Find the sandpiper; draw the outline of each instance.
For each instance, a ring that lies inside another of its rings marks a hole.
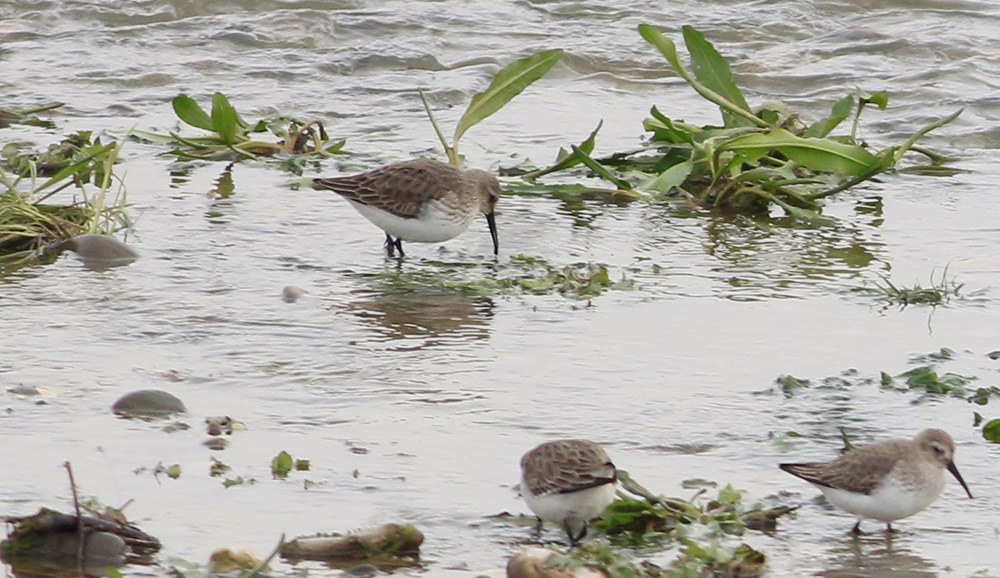
[[[589,521],[600,515],[614,499],[617,476],[616,468],[602,448],[593,442],[582,440],[558,440],[544,443],[526,453],[521,460],[522,475],[520,484],[521,494],[527,505],[539,520],[537,529],[540,534],[543,521],[550,521],[561,525],[566,532],[571,545],[575,547],[586,534]]]
[[[494,254],[498,254],[498,239],[494,215],[494,209],[500,194],[499,181],[491,174],[479,169],[462,170],[452,165],[431,159],[422,158],[393,164],[352,176],[313,179],[314,187],[332,190],[349,200],[356,210],[386,233],[385,248],[391,258],[397,249],[403,257],[402,241],[434,243],[448,240],[465,231],[478,213],[485,214],[494,245]]]
[[[856,534],[861,533],[860,526],[862,519],[873,519],[886,522],[888,531],[893,532],[891,522],[915,514],[930,505],[941,493],[945,484],[945,468],[954,475],[971,499],[972,495],[954,463],[955,443],[948,433],[939,429],[925,429],[911,440],[893,440],[853,449],[831,462],[780,464],[780,468],[817,486],[829,502],[856,516],[857,522],[851,531]]]

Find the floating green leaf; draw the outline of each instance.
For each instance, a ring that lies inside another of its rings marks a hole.
[[[211,461],[209,471],[209,476],[214,477],[220,476],[225,473],[231,470],[231,467],[217,459],[211,456]]]
[[[216,92],[213,97],[213,103],[211,119],[212,121],[212,130],[219,134],[223,142],[227,145],[231,145],[235,144],[237,127],[238,123],[236,111],[230,103],[225,95],[220,92]]]
[[[272,459],[271,467],[273,476],[277,478],[285,478],[292,469],[294,464],[293,460],[291,455],[284,451],[282,451]]]
[[[720,145],[716,150],[716,154],[726,151],[737,151],[746,156],[755,160],[776,150],[800,165],[817,171],[828,171],[847,176],[858,176],[867,174],[880,164],[881,159],[860,146],[846,144],[826,139],[799,137],[784,129],[777,129],[767,133],[756,133],[734,138]]]
[[[981,387],[976,389],[976,391],[967,399],[972,403],[979,405],[984,405],[988,404],[991,398],[1000,397],[1000,387],[994,386],[990,386],[988,387]]]
[[[959,397],[965,397],[965,387],[976,378],[948,372],[939,375],[932,366],[920,366],[902,373],[899,377],[904,377],[910,389],[920,389],[932,394],[946,394]]]
[[[1000,443],[1000,419],[992,419],[984,425],[982,432],[983,437],[987,440],[994,443]]]
[[[259,120],[251,125],[242,119],[224,93],[216,92],[213,97],[212,111],[210,116],[189,96],[182,94],[173,99],[173,107],[179,118],[188,125],[210,132],[209,136],[187,137],[172,132],[166,135],[141,131],[131,131],[132,138],[156,144],[172,145],[176,148],[170,152],[183,159],[222,160],[230,161],[246,158],[270,157],[281,154],[281,167],[296,174],[302,174],[305,157],[311,155],[330,155],[340,153],[344,144],[342,140],[332,144],[323,124],[318,121],[305,122],[286,116]],[[269,132],[279,139],[277,143],[250,138],[252,133]]]
[[[653,178],[643,185],[642,188],[648,191],[664,194],[670,193],[672,189],[681,186],[690,175],[694,167],[694,161],[688,160],[674,165]]]
[[[35,114],[40,112],[44,112],[65,106],[65,103],[54,103],[27,109],[6,109],[0,108],[0,128],[6,128],[15,123],[23,124],[45,128],[55,128],[55,123],[52,121],[38,118]]]
[[[777,385],[779,386],[786,395],[790,395],[796,390],[809,387],[811,384],[810,380],[798,378],[790,375],[782,375],[775,379]]]
[[[210,131],[214,131],[212,119],[197,103],[194,99],[185,94],[181,94],[173,99],[172,104],[175,112],[182,121],[196,128]]]

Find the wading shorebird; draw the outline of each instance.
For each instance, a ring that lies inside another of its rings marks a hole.
[[[357,211],[386,233],[385,245],[388,257],[393,257],[398,249],[400,257],[404,256],[402,241],[432,243],[442,242],[453,238],[466,230],[478,214],[485,214],[493,242],[494,254],[498,254],[498,238],[494,215],[494,210],[501,191],[497,178],[488,172],[476,169],[462,170],[452,165],[431,159],[422,158],[393,164],[356,175],[313,179],[313,187],[333,190],[348,200]]]
[[[572,546],[576,546],[586,534],[589,521],[600,515],[615,498],[615,488],[617,480],[617,470],[603,449],[595,443],[584,440],[558,440],[544,443],[526,453],[521,460],[522,475],[520,485],[522,497],[530,509],[538,518],[538,532],[541,533],[542,521],[558,523],[565,531]]]
[[[954,463],[955,443],[948,433],[939,429],[924,429],[911,440],[892,440],[850,450],[832,462],[780,464],[781,469],[813,484],[824,494],[828,502],[854,515],[858,519],[851,532],[859,535],[861,520],[873,519],[885,522],[890,533],[893,529],[890,522],[916,514],[935,501],[945,486],[945,470],[953,474],[971,499],[973,496]]]

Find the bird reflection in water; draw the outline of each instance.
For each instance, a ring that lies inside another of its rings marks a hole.
[[[356,299],[348,305],[348,310],[378,329],[381,335],[389,339],[424,338],[423,346],[432,346],[459,341],[463,342],[483,339],[489,336],[489,324],[493,316],[493,302],[490,298],[468,295],[461,292],[427,288],[411,290],[380,292],[359,291]]]
[[[825,569],[814,575],[826,578],[929,578],[939,576],[938,570],[931,561],[914,553],[900,543],[906,541],[904,536],[884,532],[861,537],[847,536],[834,542],[826,552]]]

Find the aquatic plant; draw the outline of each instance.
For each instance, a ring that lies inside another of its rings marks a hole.
[[[1000,419],[992,419],[983,426],[982,431],[983,438],[994,443],[1000,443]]]
[[[425,263],[434,270],[419,270],[381,273],[375,278],[383,291],[407,292],[430,289],[460,292],[464,294],[483,297],[503,295],[558,295],[575,300],[585,300],[599,296],[610,290],[631,290],[634,285],[633,281],[624,277],[613,279],[607,265],[592,262],[555,265],[540,257],[518,254],[510,258],[509,262],[493,266],[495,273],[467,278],[457,278],[461,270],[454,263],[440,262]]]
[[[746,529],[773,529],[775,520],[795,509],[787,507],[766,508],[758,504],[748,508],[743,502],[742,493],[727,484],[715,498],[707,498],[702,490],[690,500],[660,496],[648,491],[629,476],[628,472],[618,470],[623,491],[642,499],[623,498],[612,503],[594,526],[609,535],[611,544],[593,541],[563,553],[542,549],[530,549],[516,554],[508,564],[508,576],[518,577],[539,576],[574,576],[579,569],[592,569],[609,576],[625,578],[675,578],[697,576],[742,576],[750,578],[762,575],[765,568],[765,555],[744,543],[735,543],[732,537],[742,535]],[[637,563],[634,556],[636,549],[645,554],[674,549],[678,554],[669,567],[661,567],[648,560]],[[600,575],[580,571],[579,575]]]
[[[209,477],[217,477],[231,471],[232,467],[219,460],[213,456],[210,456]]]
[[[130,225],[126,210],[126,191],[120,177],[113,172],[121,149],[121,142],[103,143],[89,131],[79,131],[39,152],[15,143],[9,143],[0,152],[0,265],[9,266],[25,264],[35,259],[44,246],[82,234],[91,233],[111,234]],[[44,202],[73,185],[83,197],[65,206]],[[112,194],[112,186],[117,183],[117,188]]]
[[[456,125],[451,144],[448,143],[434,117],[430,107],[421,90],[419,93],[430,121],[446,153],[451,164],[461,167],[461,158],[458,147],[459,139],[472,127],[499,110],[531,84],[545,75],[562,57],[563,51],[559,49],[540,52],[513,62],[504,67],[495,74],[487,88],[473,96],[469,105]]]
[[[223,487],[227,488],[240,485],[249,484],[253,484],[257,482],[253,477],[247,478],[242,477],[244,476],[238,476],[234,478],[225,478],[222,483]]]
[[[380,568],[389,569],[417,565],[419,561],[419,551],[424,539],[424,534],[412,524],[394,523],[388,523],[375,527],[357,530],[347,533],[327,533],[297,537],[282,544],[279,548],[280,555],[287,560],[316,560],[335,561],[341,564],[355,562],[366,562]]]
[[[341,153],[345,140],[332,143],[321,121],[307,122],[284,115],[260,120],[252,124],[246,122],[238,113],[225,94],[217,91],[213,96],[211,112],[207,114],[194,99],[185,94],[178,95],[172,101],[173,108],[179,119],[189,126],[209,132],[209,136],[185,137],[172,131],[165,135],[153,132],[133,131],[133,137],[150,142],[175,146],[171,153],[181,159],[222,160],[227,161],[279,156],[283,157],[285,170],[301,175],[303,160],[311,156]],[[280,139],[274,142],[255,139],[254,134],[268,133]]]
[[[524,174],[529,179],[581,164],[616,187],[656,202],[680,198],[707,207],[718,207],[751,214],[767,213],[771,206],[778,206],[793,218],[822,223],[830,220],[820,215],[823,199],[896,168],[903,156],[910,150],[923,153],[936,166],[944,157],[916,147],[916,142],[932,130],[953,121],[961,111],[926,125],[902,144],[874,152],[857,136],[861,111],[872,106],[885,110],[888,103],[888,93],[868,94],[858,91],[835,102],[828,116],[808,125],[781,104],[752,109],[732,78],[729,64],[699,30],[685,25],[681,31],[691,59],[690,70],[682,64],[674,43],[650,24],[639,25],[639,34],[665,57],[673,70],[704,98],[720,108],[723,126],[698,126],[669,117],[654,105],[643,125],[650,137],[643,147],[602,158],[591,157],[596,130],[579,146],[571,146],[571,152],[562,151],[555,166]],[[852,122],[849,133],[832,137],[833,131],[849,118]]]
[[[29,109],[6,109],[0,108],[0,128],[7,128],[13,124],[21,124],[46,128],[55,128],[55,123],[51,120],[39,118],[36,114],[41,112],[45,112],[59,108],[65,105],[65,103],[53,103]]]
[[[766,556],[745,543],[735,547],[728,546],[715,539],[701,541],[684,539],[681,543],[677,556],[669,566],[660,566],[646,559],[638,560],[632,552],[597,542],[591,542],[564,553],[544,548],[533,547],[517,553],[508,562],[506,575],[510,578],[562,578],[603,576],[614,578],[664,578],[727,577],[756,578],[763,575],[766,567]]]
[[[633,479],[627,472],[619,470],[619,481],[624,490],[641,499],[621,499],[611,504],[595,526],[611,536],[617,536],[631,545],[641,545],[669,536],[685,538],[694,526],[704,526],[709,533],[740,536],[748,529],[773,528],[777,519],[795,509],[783,506],[765,507],[761,502],[748,506],[743,501],[743,493],[728,484],[720,489],[716,497],[708,498],[704,488],[696,493],[694,498],[687,500],[654,494]]]
[[[310,467],[310,461],[303,459],[293,459],[291,455],[285,451],[281,451],[271,460],[271,470],[274,478],[282,479],[286,478],[293,469],[297,471],[307,471]]]
[[[912,287],[898,286],[894,284],[887,278],[882,277],[882,284],[875,283],[873,288],[863,288],[855,290],[875,295],[890,304],[905,307],[909,305],[929,305],[933,307],[947,303],[953,298],[961,297],[960,292],[965,285],[948,278],[946,267],[939,280],[935,280],[933,271],[930,276],[930,286],[924,287],[917,281]]]
[[[14,528],[0,544],[0,556],[20,574],[26,575],[64,573],[82,575],[84,567],[99,568],[118,566],[128,562],[150,563],[150,557],[162,547],[158,539],[142,531],[127,520],[121,508],[102,506],[95,498],[81,499],[74,477],[71,463],[67,461],[62,466],[67,470],[74,514],[66,514],[43,506],[33,516],[6,516],[1,519]]]
[[[837,376],[829,376],[815,383],[810,380],[783,374],[774,380],[777,387],[786,397],[796,395],[801,391],[813,388],[820,389],[846,389],[862,386],[877,386],[885,390],[903,392],[916,392],[932,396],[946,396],[959,398],[976,405],[987,405],[993,398],[1000,398],[1000,387],[996,386],[973,387],[973,383],[978,380],[978,376],[939,371],[940,364],[953,360],[955,353],[946,347],[936,352],[913,357],[908,361],[913,367],[896,375],[883,371],[876,377],[860,375],[855,369],[846,370]]]

